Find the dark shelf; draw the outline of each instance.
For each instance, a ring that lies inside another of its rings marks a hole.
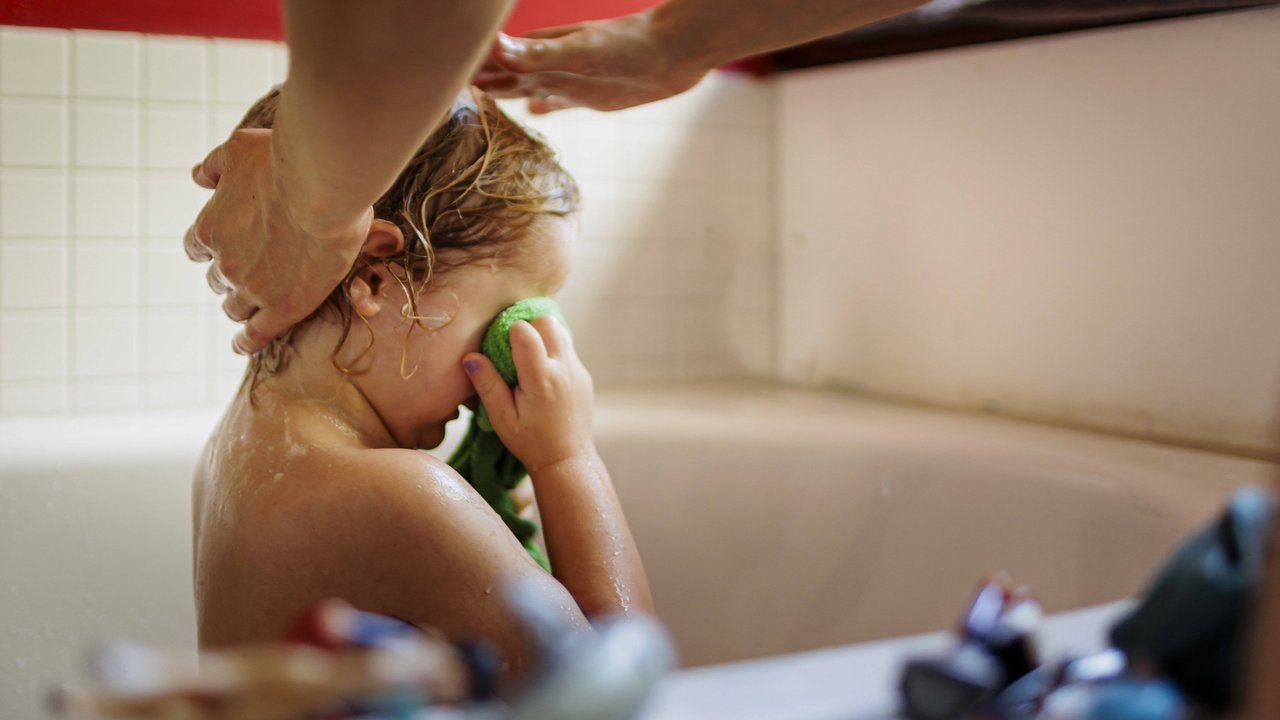
[[[927,8],[848,32],[770,54],[765,59],[770,70],[783,71],[983,43],[1068,32],[1100,27],[1280,4],[1277,0],[990,0],[980,3],[971,3],[947,13],[928,12]]]

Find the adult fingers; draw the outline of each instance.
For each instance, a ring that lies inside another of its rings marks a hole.
[[[586,25],[586,23],[572,23],[570,24],[541,28],[522,33],[519,37],[528,38],[555,38],[559,37],[582,30]],[[499,33],[500,41],[504,33]],[[509,38],[512,36],[505,36]]]
[[[544,114],[571,107],[585,106],[606,109],[596,105],[608,105],[596,101],[602,98],[609,99],[617,94],[618,89],[610,83],[584,76],[560,72],[546,72],[534,74],[518,76],[519,83],[515,92],[529,99],[527,107],[530,112],[536,114]]]
[[[231,285],[229,284],[215,262],[209,268],[206,273],[206,278],[208,286],[217,294],[225,294],[231,291]]]
[[[479,76],[506,73],[506,71],[492,56],[500,47],[496,39],[490,49],[490,55],[485,58],[481,65],[475,72],[475,76]]]
[[[207,189],[215,189],[222,175],[226,171],[227,155],[225,143],[217,146],[208,154],[204,160],[193,167],[192,172],[192,179],[200,186]]]
[[[190,260],[198,262],[205,262],[211,260],[213,256],[209,248],[200,241],[197,227],[199,223],[199,219],[197,219],[197,223],[188,228],[184,236],[183,243],[183,247],[186,254]]]
[[[244,298],[241,293],[233,291],[228,294],[222,304],[222,309],[227,316],[234,321],[239,322],[243,322],[249,319],[258,309],[257,305]]]
[[[475,86],[498,97],[513,97],[522,95],[518,90],[520,83],[518,77],[505,71],[497,73],[489,73],[479,74],[472,78],[472,82]]]
[[[516,419],[516,411],[512,392],[491,362],[480,353],[468,353],[463,360],[463,366],[479,398],[495,427],[509,425]]]
[[[575,102],[563,96],[555,95],[549,95],[544,97],[534,97],[529,100],[527,104],[528,111],[532,114],[548,114],[556,111],[580,106],[580,103]]]
[[[557,71],[581,74],[591,69],[595,62],[597,48],[586,42],[585,33],[570,32],[564,36],[541,38],[532,37],[518,38],[499,36],[499,46],[493,55],[497,62],[509,70],[520,73]]]
[[[244,328],[233,338],[233,349],[239,354],[252,354],[263,348],[270,342],[288,329],[302,317],[295,318],[282,315],[269,309],[263,308],[254,313],[245,323]]]

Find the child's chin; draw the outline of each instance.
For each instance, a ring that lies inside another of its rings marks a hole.
[[[443,441],[445,437],[445,424],[440,425],[427,428],[420,433],[418,440],[418,445],[419,449],[428,450],[438,447]]]

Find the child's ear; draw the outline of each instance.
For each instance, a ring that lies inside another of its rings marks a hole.
[[[362,259],[358,267],[349,282],[348,291],[353,310],[359,315],[366,318],[372,317],[380,311],[382,302],[385,298],[384,286],[389,279],[386,267],[381,263],[369,263]]]
[[[393,223],[383,220],[375,219],[371,224],[361,251],[364,256],[372,258],[385,258],[395,256],[404,250],[405,242],[404,235],[398,226]]]
[[[385,265],[375,260],[395,256],[403,251],[405,242],[403,234],[397,225],[384,220],[374,220],[371,225],[361,252],[362,257],[359,266],[350,282],[349,291],[353,309],[360,315],[367,318],[377,314],[385,297],[384,289],[391,278]]]

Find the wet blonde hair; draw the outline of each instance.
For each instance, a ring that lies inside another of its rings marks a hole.
[[[406,239],[402,253],[379,259],[402,287],[409,300],[403,313],[413,328],[429,329],[417,309],[418,296],[436,277],[454,267],[500,255],[503,249],[528,237],[529,226],[540,216],[566,217],[576,213],[580,199],[577,185],[542,139],[517,124],[501,111],[491,96],[473,87],[461,92],[443,123],[430,135],[384,195],[374,205],[374,218],[397,224]],[[345,373],[359,372],[353,367],[371,350],[374,337],[349,368],[341,365],[336,358],[350,335],[354,314],[349,289],[356,270],[369,260],[361,256],[344,280],[303,323],[325,312],[337,313],[343,328],[332,356],[333,365]],[[292,328],[250,358],[245,378],[255,388],[260,380],[284,369],[291,355]],[[272,128],[281,93],[278,86],[252,106],[237,128]]]

